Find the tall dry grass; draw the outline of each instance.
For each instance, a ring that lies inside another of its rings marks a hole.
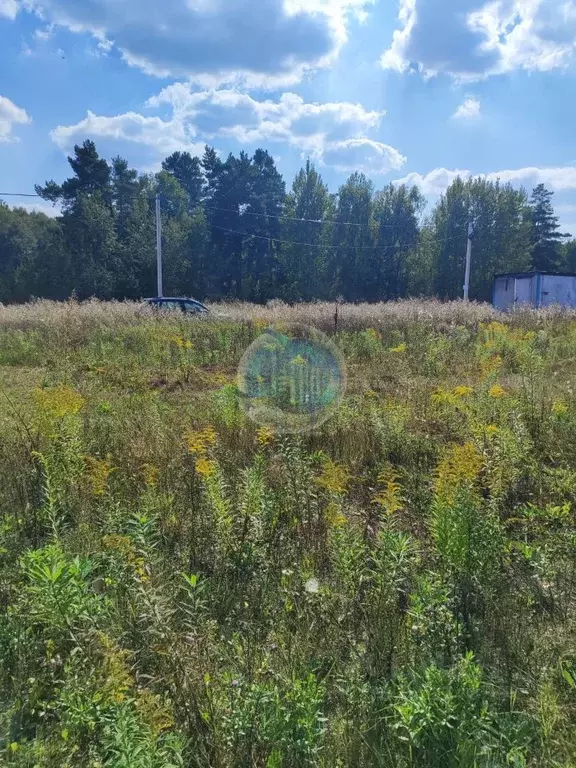
[[[357,304],[328,302],[303,303],[291,305],[275,300],[263,305],[240,302],[226,302],[209,304],[212,319],[238,323],[258,321],[298,323],[312,325],[326,332],[337,330],[355,331],[370,328],[385,330],[392,328],[402,329],[415,324],[423,324],[441,329],[450,325],[476,327],[480,323],[495,320],[534,328],[552,321],[576,318],[576,311],[560,307],[553,307],[537,310],[523,309],[511,314],[504,314],[485,303],[456,301],[444,302],[434,299],[406,299],[399,301]],[[53,330],[74,330],[76,334],[144,322],[155,312],[138,302],[102,301],[94,299],[84,302],[39,300],[32,303],[0,307],[0,330],[36,330],[49,327]]]

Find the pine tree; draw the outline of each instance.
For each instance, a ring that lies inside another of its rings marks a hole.
[[[282,282],[279,288],[281,297],[290,301],[309,301],[315,298],[327,298],[329,294],[327,280],[328,250],[327,248],[333,225],[324,223],[324,219],[332,219],[334,215],[334,203],[327,186],[313,165],[308,160],[306,166],[299,171],[294,180],[291,191],[286,197],[285,210],[285,217],[282,223],[282,239],[288,242],[280,251],[279,257],[282,274]]]
[[[188,196],[188,207],[189,213],[200,204],[203,196],[205,183],[200,160],[198,157],[193,157],[187,152],[175,152],[162,162],[162,169],[174,177],[185,191]]]
[[[68,161],[75,175],[59,185],[52,180],[47,182],[44,186],[36,185],[35,190],[39,196],[52,202],[61,202],[66,210],[72,208],[80,195],[87,196],[98,194],[106,204],[111,204],[112,200],[111,179],[111,170],[107,162],[99,156],[94,142],[87,140],[80,146],[74,145],[74,156],[69,156]]]
[[[560,247],[562,240],[570,236],[559,232],[560,228],[551,200],[554,193],[546,189],[544,184],[539,184],[533,191],[530,203],[530,208],[532,256],[532,266],[533,270],[552,271],[557,270],[560,264],[561,258]]]

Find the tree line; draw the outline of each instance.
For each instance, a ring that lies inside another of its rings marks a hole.
[[[525,190],[480,178],[456,178],[429,213],[425,209],[425,200],[417,187],[391,184],[380,190],[362,173],[355,173],[333,194],[310,161],[297,173],[289,192],[272,156],[264,149],[223,159],[209,146],[201,159],[179,151],[164,159],[160,173],[140,174],[119,156],[107,162],[88,139],[68,159],[73,174],[61,184],[52,181],[36,186],[37,195],[62,207],[56,219],[0,203],[0,302],[20,302],[36,297],[56,299],[97,297],[105,299],[135,299],[156,294],[155,197],[161,195],[165,293],[211,300],[232,299],[263,302],[276,297],[291,302],[341,298],[347,301],[379,301],[411,296],[436,296],[449,300],[462,295],[468,221],[474,221],[474,250],[470,298],[490,300],[493,273],[534,269],[576,271],[576,241],[561,231],[552,204],[552,193],[540,184],[529,197]]]

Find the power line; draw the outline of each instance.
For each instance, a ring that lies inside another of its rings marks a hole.
[[[361,228],[365,228],[367,225],[355,222],[341,221],[330,219],[314,219],[302,217],[295,217],[265,213],[261,213],[250,211],[242,211],[214,206],[208,206],[199,204],[191,210],[206,210],[217,211],[235,214],[242,216],[246,215],[290,221],[320,224],[331,224],[337,226],[351,226]],[[41,195],[28,193],[6,193],[0,192],[0,197],[42,197]],[[386,224],[376,224],[377,228],[396,229],[398,225]],[[127,196],[131,199],[135,199],[146,196],[140,192],[133,195]],[[150,199],[155,198],[155,195],[150,195]]]
[[[353,248],[363,250],[409,249],[410,250],[417,248],[418,245],[403,246],[389,245],[383,245],[363,246],[347,244],[335,245],[327,245],[323,244],[284,240],[272,237],[234,230],[211,224],[212,228],[233,234],[260,239],[271,242],[275,242],[286,245],[293,245],[331,249],[346,248]],[[445,242],[456,240],[460,240],[462,236],[455,236],[450,238],[446,238]],[[440,239],[428,240],[428,242],[440,242]]]
[[[0,197],[40,197],[42,196],[38,194],[24,193],[14,193],[0,192]]]
[[[320,224],[330,224],[342,226],[352,226],[364,229],[367,225],[355,222],[341,221],[330,219],[315,219],[300,217],[294,217],[282,215],[276,215],[268,213],[261,213],[249,211],[240,211],[213,206],[197,206],[202,207],[206,210],[220,211],[230,213],[236,213],[242,216],[247,215],[271,218],[282,220],[301,222],[306,222]],[[400,225],[386,224],[376,224],[377,228],[395,229]]]
[[[268,213],[260,213],[248,211],[241,211],[212,206],[204,206],[204,210],[220,211],[230,213],[235,213],[242,216],[247,215],[285,220],[289,221],[306,222],[320,224],[331,224],[343,226],[352,226],[364,228],[366,225],[355,222],[342,222],[337,220],[323,219],[314,219],[299,217],[294,217],[282,215],[276,215]],[[380,227],[392,228],[396,228],[396,225],[380,225]]]
[[[322,224],[327,224],[337,226],[351,226],[359,228],[366,228],[367,225],[355,222],[340,221],[331,219],[314,219],[302,217],[295,217],[248,211],[241,211],[213,206],[208,206],[199,204],[191,210],[208,210],[217,211],[235,214],[242,216],[247,215],[289,221]],[[0,197],[43,197],[39,194],[21,193],[6,193],[0,192]],[[398,225],[391,225],[377,224],[377,228],[396,229]],[[131,200],[141,197],[147,197],[140,192],[129,196]],[[154,199],[155,195],[150,195],[149,198]]]

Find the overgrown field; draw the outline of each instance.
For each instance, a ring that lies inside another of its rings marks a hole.
[[[427,767],[432,768],[576,767],[576,315],[554,312],[499,318],[487,307],[408,302],[370,307],[341,306],[336,328],[333,305],[217,308],[211,319],[144,316],[131,305],[38,305],[0,310],[0,765],[22,768],[177,768]],[[329,332],[348,363],[348,392],[335,417],[308,435],[280,435],[247,421],[236,396],[235,371],[245,349],[271,321],[304,320]]]

